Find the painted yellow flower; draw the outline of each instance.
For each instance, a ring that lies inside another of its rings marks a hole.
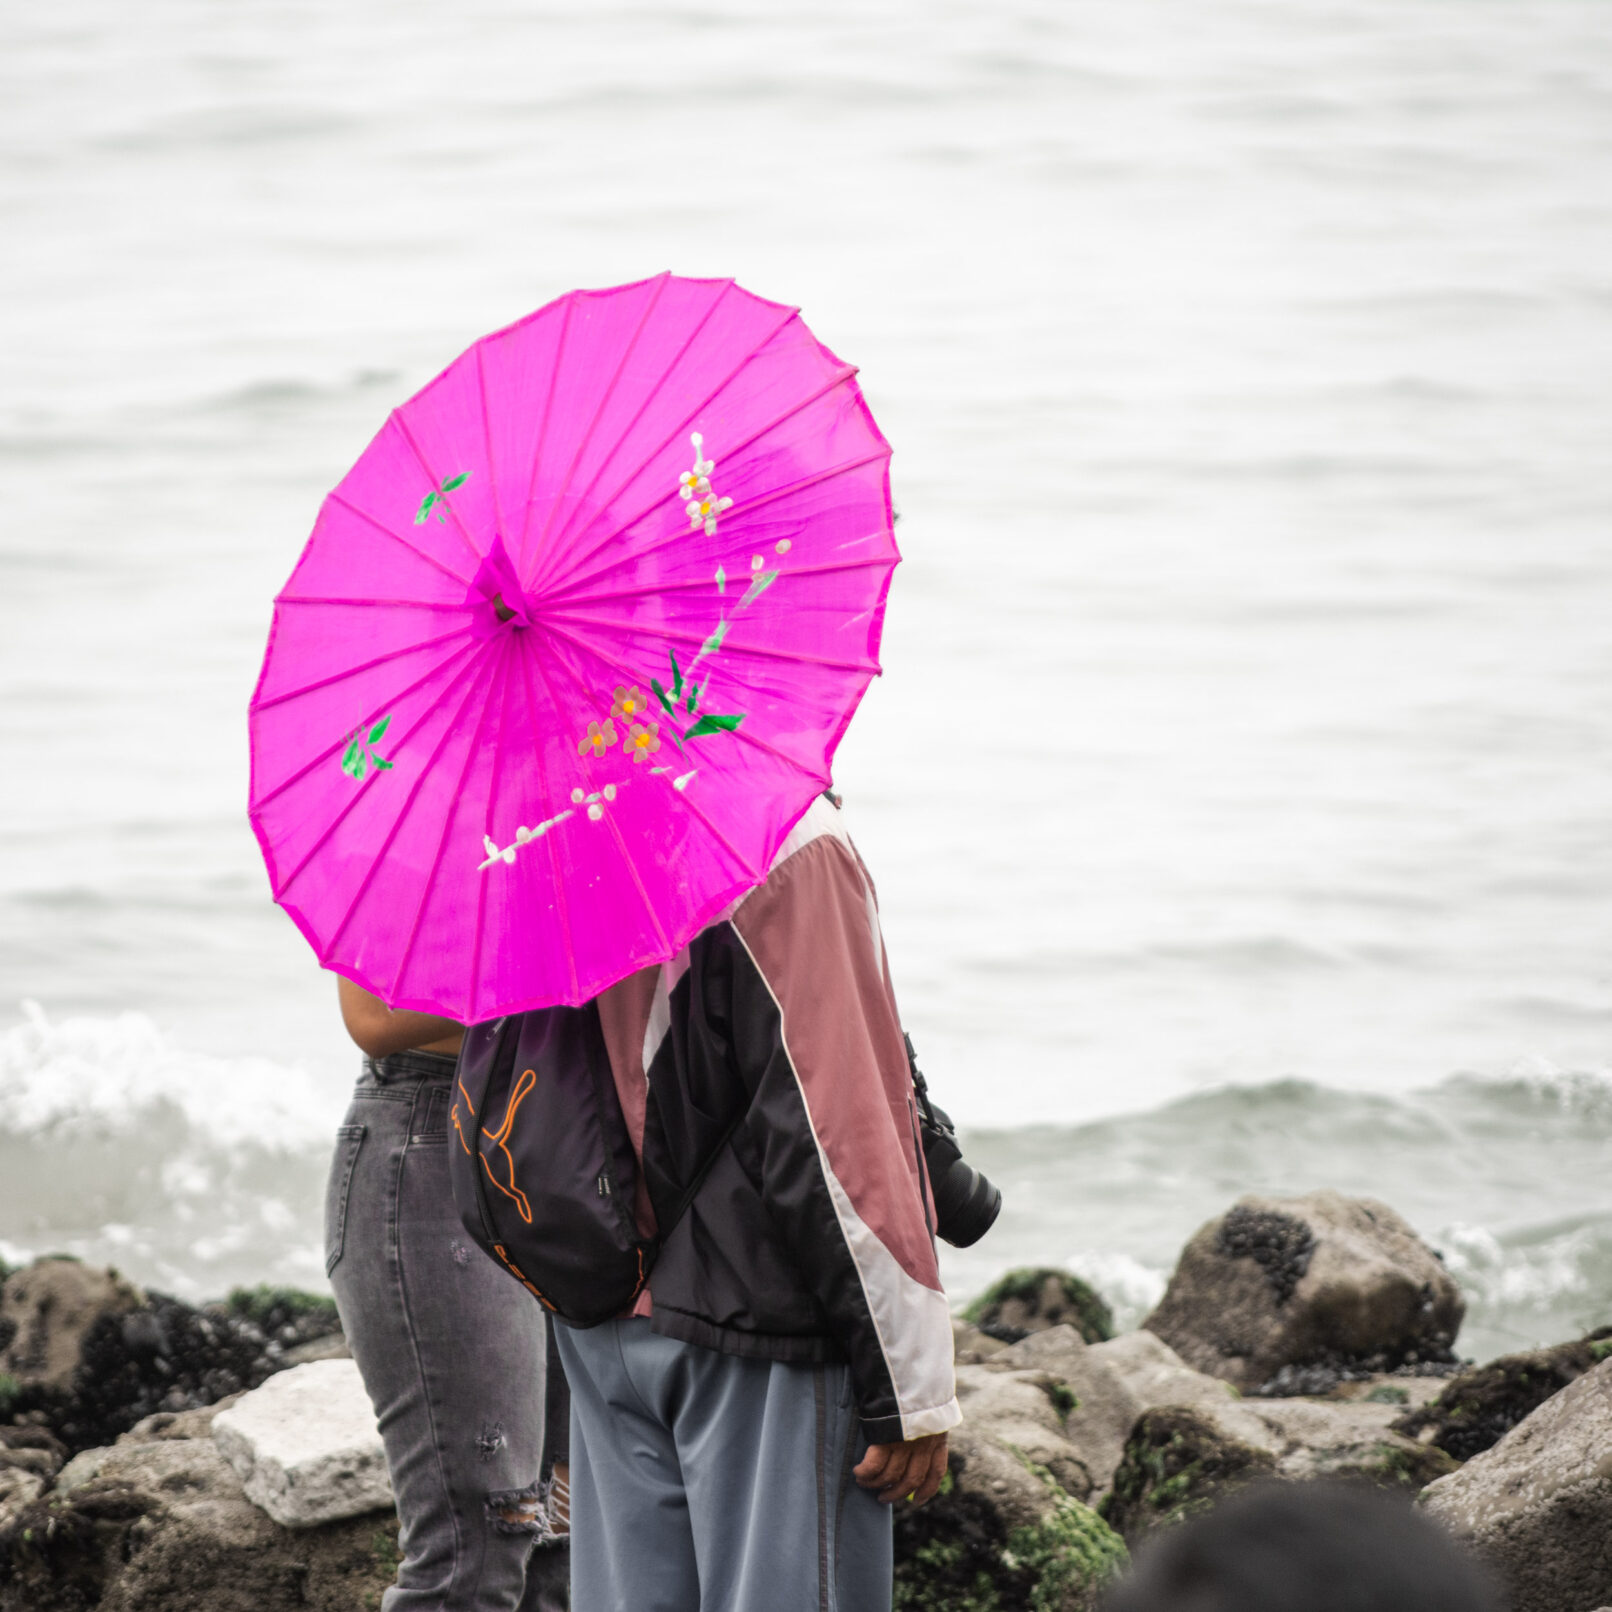
[[[626,749],[630,752],[634,763],[641,763],[660,749],[657,722],[642,723],[634,722],[624,744]]]
[[[608,718],[602,723],[596,720],[589,723],[587,733],[578,745],[578,755],[592,754],[596,759],[616,744],[618,735],[613,721]]]
[[[614,702],[611,713],[611,717],[619,717],[630,724],[637,720],[651,709],[650,698],[636,685],[629,687],[618,685],[614,690]]]

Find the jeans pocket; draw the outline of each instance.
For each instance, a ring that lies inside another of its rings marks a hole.
[[[340,1260],[343,1250],[347,1211],[355,1166],[366,1131],[364,1125],[350,1125],[339,1128],[327,1188],[325,1210],[325,1267],[327,1278]]]

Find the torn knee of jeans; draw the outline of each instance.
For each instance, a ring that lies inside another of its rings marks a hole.
[[[488,1520],[498,1532],[541,1535],[547,1531],[542,1496],[542,1485],[535,1483],[522,1489],[489,1494],[486,1505]]]

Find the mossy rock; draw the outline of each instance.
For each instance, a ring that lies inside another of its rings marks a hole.
[[[895,1531],[894,1612],[1091,1612],[1107,1584],[1129,1561],[1124,1542],[1095,1513],[1068,1494],[1046,1469],[1020,1457],[1025,1467],[1045,1488],[1049,1506],[1040,1521],[1008,1529],[991,1500],[960,1487],[949,1471],[937,1498],[922,1509],[897,1512]]]
[[[1114,1336],[1114,1320],[1109,1306],[1091,1286],[1072,1273],[1052,1267],[1014,1269],[1001,1278],[969,1305],[963,1316],[987,1335],[1012,1344],[1032,1332],[1063,1324],[1073,1325],[1088,1344],[1107,1341]]]
[[[326,1335],[342,1330],[334,1300],[327,1295],[320,1295],[289,1287],[259,1285],[252,1288],[235,1288],[224,1301],[222,1307],[231,1317],[252,1322],[271,1336],[284,1327],[293,1327],[304,1338]]]
[[[1377,1446],[1372,1458],[1367,1462],[1340,1470],[1340,1475],[1353,1477],[1383,1488],[1415,1494],[1432,1482],[1457,1470],[1460,1463],[1446,1452],[1431,1444],[1413,1444],[1384,1441]]]
[[[1438,1398],[1394,1422],[1393,1430],[1442,1450],[1461,1463],[1486,1450],[1558,1392],[1612,1354],[1612,1326],[1571,1343],[1504,1356],[1454,1376]]]
[[[1184,1407],[1161,1407],[1142,1413],[1129,1437],[1111,1489],[1101,1508],[1102,1517],[1132,1545],[1159,1527],[1174,1524],[1206,1508],[1231,1491],[1276,1471],[1277,1462],[1270,1452],[1231,1438],[1206,1417]]]

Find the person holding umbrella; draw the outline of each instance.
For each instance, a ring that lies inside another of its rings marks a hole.
[[[666,1244],[630,1315],[558,1335],[575,1372],[572,1573],[580,1612],[671,1574],[670,1606],[803,1608],[843,1590],[843,1605],[874,1606],[889,1595],[889,1499],[933,1493],[958,1413],[919,1122],[869,879],[826,800],[834,752],[873,675],[896,549],[885,442],[848,366],[810,333],[796,310],[719,281],[665,275],[608,290],[572,292],[472,347],[393,415],[322,507],[309,543],[280,596],[252,709],[251,815],[275,894],[324,963],[387,1006],[475,1027],[585,1005],[609,1046],[608,1075],[637,1159],[632,1209]],[[554,1183],[518,1176],[522,1137],[549,1090],[522,1072],[501,1113],[452,1112],[454,1166],[530,1227]],[[484,1240],[509,1273],[552,1306],[502,1241]],[[581,1184],[595,1206],[612,1197],[609,1169]],[[645,1416],[638,1445],[623,1434],[629,1403]]]

